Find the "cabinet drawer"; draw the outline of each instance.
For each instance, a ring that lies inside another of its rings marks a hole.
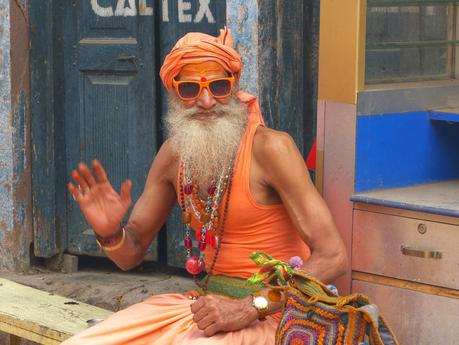
[[[371,302],[377,305],[381,313],[389,324],[396,335],[401,344],[412,345],[430,345],[434,344],[449,345],[457,345],[459,334],[459,299],[437,296],[405,289],[355,280],[352,281],[352,291],[363,293],[369,296]]]
[[[459,226],[433,222],[363,211],[354,210],[354,218],[352,255],[352,266],[353,270],[393,277],[456,289],[459,289]]]

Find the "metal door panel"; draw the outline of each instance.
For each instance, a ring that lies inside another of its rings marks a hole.
[[[355,280],[352,281],[352,291],[367,294],[372,302],[376,304],[392,328],[401,344],[412,345],[430,345],[434,344],[449,345],[457,345],[457,341],[459,336],[459,299],[433,295],[420,292]]]

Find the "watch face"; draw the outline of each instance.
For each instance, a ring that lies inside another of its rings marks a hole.
[[[267,308],[268,307],[268,303],[267,299],[261,296],[260,296],[253,298],[253,302],[256,307],[256,308],[263,309]]]

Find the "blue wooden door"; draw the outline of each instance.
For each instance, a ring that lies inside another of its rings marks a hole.
[[[155,23],[155,12],[145,1],[72,0],[66,2],[64,22],[64,46],[65,100],[64,110],[65,124],[66,167],[68,176],[80,161],[88,162],[97,157],[104,166],[115,189],[119,190],[121,182],[128,177],[134,182],[132,196],[134,201],[138,199],[144,186],[146,176],[157,149],[157,127],[158,117],[156,97]],[[76,254],[99,255],[100,251],[94,240],[94,234],[82,216],[78,206],[71,198],[67,198],[67,218],[68,252]],[[152,250],[149,259],[156,259],[157,250]]]

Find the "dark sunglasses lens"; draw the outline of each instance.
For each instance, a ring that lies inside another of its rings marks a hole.
[[[210,89],[214,96],[225,96],[230,94],[231,90],[231,84],[229,80],[214,80],[216,81],[212,81],[209,85]]]
[[[184,98],[193,98],[197,96],[199,92],[200,87],[198,83],[192,82],[183,82],[185,83],[180,83],[178,87],[178,91],[181,97]]]

